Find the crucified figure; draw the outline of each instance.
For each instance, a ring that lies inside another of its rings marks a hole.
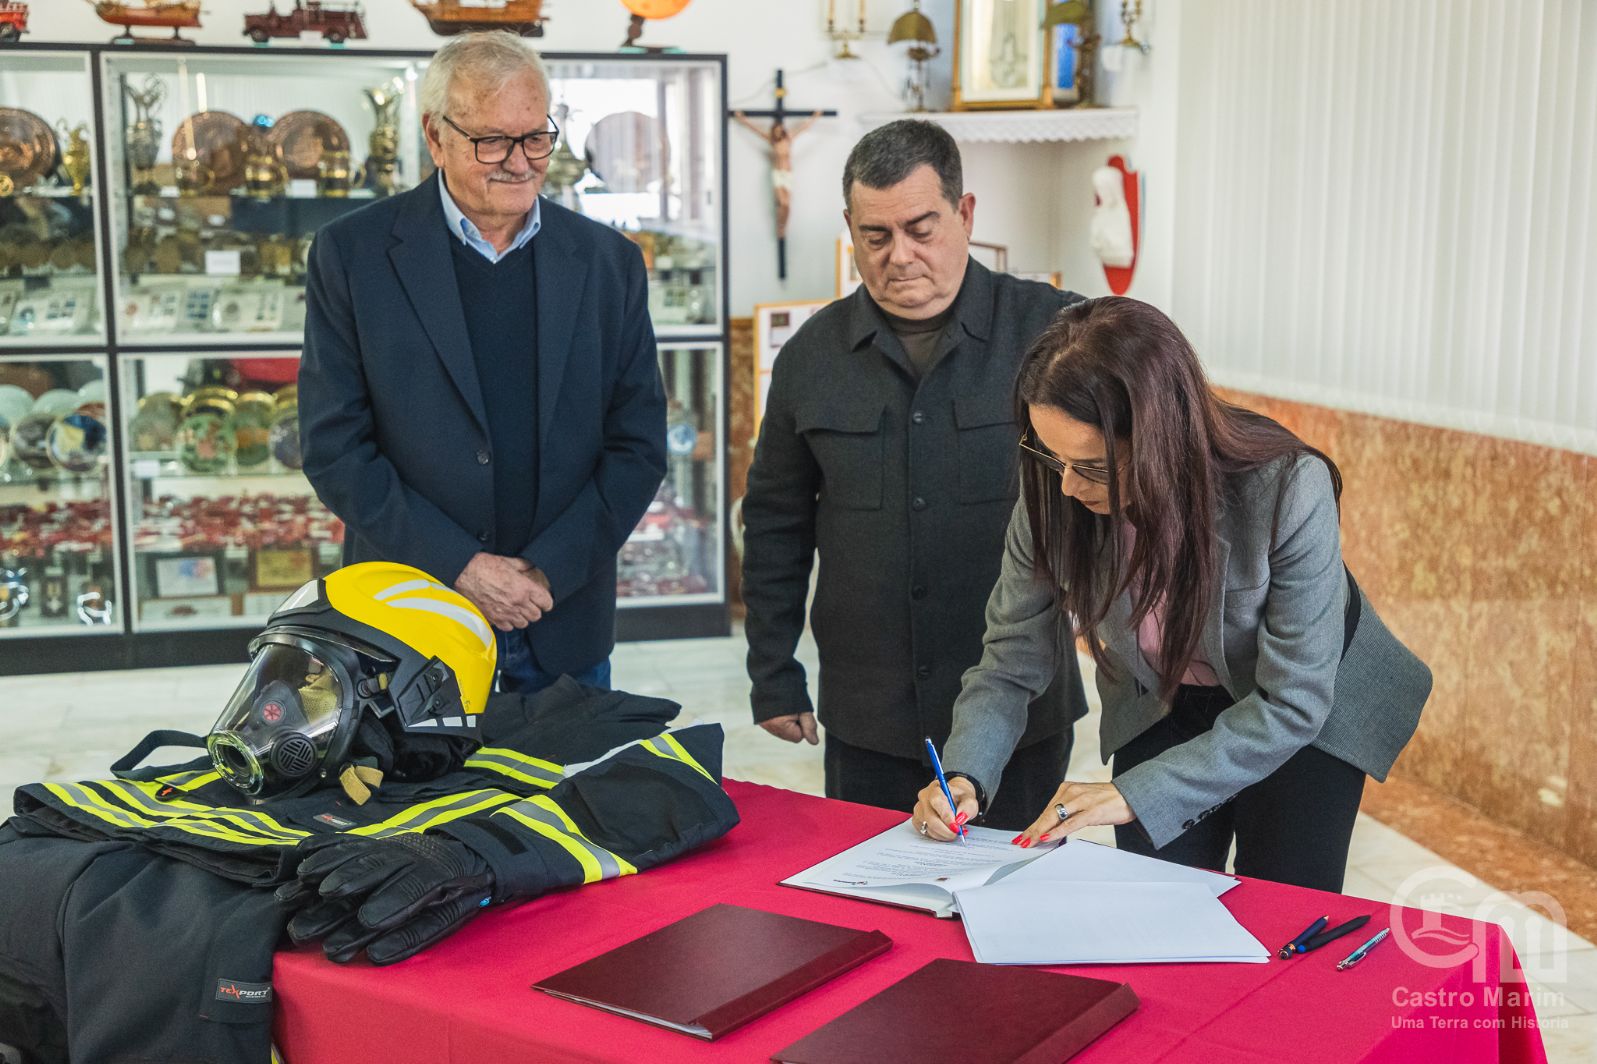
[[[779,240],[784,240],[790,211],[793,179],[792,164],[792,141],[807,130],[824,113],[817,109],[793,130],[789,131],[781,117],[775,118],[768,130],[748,118],[744,112],[735,110],[733,118],[767,142],[771,153],[772,183],[776,206],[776,232]]]

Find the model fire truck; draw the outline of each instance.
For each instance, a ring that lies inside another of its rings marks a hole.
[[[270,38],[297,37],[304,32],[319,32],[329,43],[340,44],[349,39],[365,39],[367,35],[363,20],[363,12],[358,4],[330,4],[315,0],[294,0],[293,10],[279,14],[274,3],[265,14],[246,15],[244,19],[244,34],[257,43],[266,43]]]

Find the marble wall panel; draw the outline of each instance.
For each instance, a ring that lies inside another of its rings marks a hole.
[[[1583,564],[1580,596],[1576,606],[1576,628],[1571,706],[1571,732],[1565,848],[1571,855],[1597,867],[1597,458],[1587,457],[1584,461],[1581,496],[1583,500],[1582,535],[1578,552]]]
[[[1267,413],[1334,458],[1344,474],[1343,547],[1347,561],[1391,628],[1432,667],[1436,684],[1418,733],[1398,763],[1396,773],[1468,802],[1501,822],[1597,865],[1597,459],[1570,452],[1239,393],[1226,393],[1231,400]]]

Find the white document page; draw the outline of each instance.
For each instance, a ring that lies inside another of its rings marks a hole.
[[[1063,883],[1032,880],[1017,882],[1011,877],[1003,882],[957,892],[956,901],[976,961],[997,964],[1091,964],[1229,962],[1263,963],[1269,959],[1269,951],[1237,921],[1206,885],[1195,883],[1103,882]]]
[[[1093,882],[1187,882],[1205,885],[1217,897],[1239,885],[1239,881],[1230,876],[1137,854],[1079,839],[1071,839],[1040,858],[1027,864],[1006,877],[1008,881]]]
[[[1012,833],[989,828],[967,827],[968,843],[939,842],[922,837],[908,820],[780,882],[787,885],[920,908],[942,915],[951,915],[954,891],[991,882],[1047,853],[1051,847],[1023,851],[1010,843]]]

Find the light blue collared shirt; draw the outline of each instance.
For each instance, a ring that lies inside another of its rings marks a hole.
[[[523,226],[507,249],[502,253],[498,252],[490,241],[484,238],[476,225],[464,215],[448,191],[444,175],[440,173],[439,185],[442,207],[448,221],[451,234],[469,247],[477,251],[491,262],[496,263],[510,253],[519,249],[531,241],[541,228],[541,198],[536,198]]]

